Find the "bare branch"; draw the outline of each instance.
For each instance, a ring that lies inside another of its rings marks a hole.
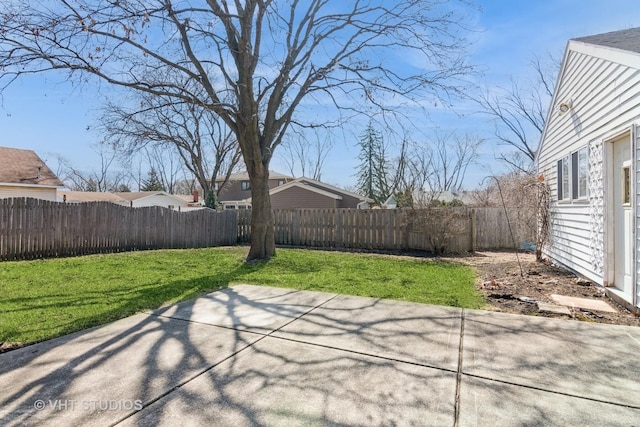
[[[559,64],[552,58],[544,63],[539,57],[535,57],[530,63],[534,73],[536,81],[523,84],[511,77],[511,87],[507,88],[500,87],[485,91],[474,99],[483,111],[493,122],[495,126],[495,137],[499,144],[509,147],[512,151],[500,154],[498,158],[504,161],[514,170],[531,170],[541,134],[544,128],[549,100],[553,94],[555,77]]]
[[[159,97],[170,103],[189,105],[200,108],[217,117],[232,133],[239,146],[251,181],[253,210],[252,223],[252,247],[248,258],[269,258],[275,252],[268,186],[269,165],[275,151],[294,122],[312,127],[322,123],[322,119],[303,115],[305,103],[335,106],[353,116],[372,107],[394,113],[399,102],[420,106],[426,99],[448,104],[453,96],[460,94],[465,83],[463,77],[474,70],[466,63],[464,11],[467,1],[417,0],[390,2],[386,0],[355,0],[348,2],[321,0],[208,0],[204,2],[177,2],[170,0],[135,0],[104,2],[85,0],[5,1],[0,7],[0,91],[20,75],[55,70],[66,70],[74,81],[101,82]]]

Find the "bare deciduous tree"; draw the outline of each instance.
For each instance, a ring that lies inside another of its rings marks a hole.
[[[268,259],[275,253],[274,232],[269,193],[269,165],[275,150],[290,127],[297,125],[323,125],[296,113],[303,107],[302,101],[324,104],[331,103],[355,113],[364,102],[384,109],[388,101],[396,105],[401,98],[422,102],[426,97],[445,99],[459,88],[461,79],[455,79],[470,72],[463,55],[465,26],[459,24],[464,0],[457,3],[428,0],[393,2],[382,0],[356,0],[349,2],[322,0],[270,0],[175,2],[169,0],[96,2],[90,0],[8,1],[0,4],[0,89],[23,74],[61,69],[84,78],[93,76],[103,82],[202,107],[222,120],[237,140],[249,175],[252,192],[252,234],[248,260]],[[403,60],[411,57],[412,65]]]
[[[322,176],[322,171],[327,156],[335,144],[328,135],[321,135],[317,128],[309,138],[305,134],[299,133],[295,133],[285,139],[282,145],[282,149],[280,157],[284,160],[291,175],[296,176],[299,170],[299,175],[316,180],[321,182]]]
[[[220,175],[229,177],[240,160],[240,149],[228,128],[209,110],[200,106],[180,101],[176,102],[161,96],[138,92],[132,104],[138,108],[128,108],[119,103],[111,102],[104,107],[100,120],[100,127],[106,141],[108,141],[127,157],[142,151],[151,165],[159,172],[165,186],[171,193],[178,173],[172,153],[176,153],[180,157],[183,164],[196,178],[200,186],[204,191],[203,198],[210,191],[214,191],[215,180]]]
[[[183,174],[183,169],[184,165],[180,163],[180,159],[178,159],[174,147],[167,148],[161,146],[155,145],[153,146],[144,148],[144,153],[142,153],[146,159],[151,169],[155,170],[163,188],[171,194],[177,194],[177,181]]]
[[[411,151],[407,156],[405,178],[405,186],[414,190],[420,190],[428,194],[428,198],[437,197],[437,194],[446,191],[456,191],[461,188],[469,166],[477,161],[480,146],[484,142],[481,138],[467,134],[462,136],[451,133],[437,133],[429,142],[414,143]]]
[[[476,98],[476,102],[481,106],[482,112],[488,115],[493,121],[495,125],[495,136],[498,142],[515,150],[501,153],[498,158],[508,164],[512,170],[533,173],[533,161],[535,157],[539,140],[545,125],[549,101],[553,94],[555,78],[559,67],[559,62],[550,56],[545,62],[536,56],[530,63],[536,77],[535,82],[520,83],[511,77],[511,87],[499,87],[492,90],[487,90]]]
[[[76,191],[107,192],[112,191],[128,191],[130,182],[127,178],[127,174],[122,170],[113,170],[116,153],[103,144],[99,144],[93,148],[100,159],[100,165],[99,170],[89,170],[75,166],[68,160],[62,157],[58,157],[58,175],[65,184],[67,188]]]

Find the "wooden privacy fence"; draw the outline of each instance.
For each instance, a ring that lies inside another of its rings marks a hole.
[[[180,212],[161,207],[130,208],[107,202],[95,202],[74,204],[53,202],[35,199],[0,199],[0,260],[63,256],[145,249],[202,247],[235,244],[238,236],[237,213],[233,211],[217,212],[208,209]]]
[[[220,245],[229,245],[250,240],[251,210],[216,212],[208,209],[185,212],[179,212],[160,207],[130,208],[106,202],[67,204],[34,199],[0,199],[0,260],[26,259],[148,249],[206,247]],[[523,241],[535,242],[535,215],[525,209],[509,208],[506,215],[503,208],[434,208],[423,210],[286,209],[274,210],[275,238],[278,245],[357,249],[390,250],[425,250],[437,252],[463,252],[488,249],[519,248]],[[507,214],[515,237],[515,245],[511,236]]]
[[[515,236],[515,245],[510,233],[506,215],[503,208],[477,208],[458,207],[454,208],[433,208],[421,210],[405,209],[381,210],[327,209],[279,209],[273,211],[276,245],[385,250],[425,250],[439,252],[465,252],[483,249],[519,248],[522,241],[535,241],[535,224],[525,224],[525,219],[530,220],[530,216],[522,215],[519,209],[509,209],[508,213]],[[248,242],[250,238],[251,211],[238,211],[238,242]]]
[[[505,208],[499,207],[483,207],[479,208],[474,208],[474,212],[476,224],[476,250],[489,249],[520,249],[525,241],[534,244],[536,241],[537,219],[535,210],[524,207],[508,207],[505,214]]]

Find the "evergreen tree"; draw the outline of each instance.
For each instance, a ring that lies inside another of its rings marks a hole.
[[[395,195],[396,204],[397,208],[410,208],[414,206],[413,195],[412,189],[410,187],[406,187],[404,190],[396,192]]]
[[[148,176],[146,180],[143,180],[141,187],[141,191],[166,191],[162,183],[156,170],[152,167],[148,173]]]
[[[379,132],[378,133],[370,122],[358,143],[360,148],[358,172],[357,190],[362,194],[374,200],[375,205],[381,205],[390,195],[390,187],[388,183],[388,170],[383,139]]]
[[[98,186],[96,181],[92,178],[91,178],[87,181],[86,185],[86,189],[83,191],[92,192],[97,192],[98,190]]]
[[[209,208],[213,209],[217,209],[219,208],[219,204],[216,193],[212,188],[207,194],[204,201],[204,205]]]

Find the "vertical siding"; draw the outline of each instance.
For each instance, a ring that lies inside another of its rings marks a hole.
[[[539,170],[544,176],[551,190],[551,227],[548,246],[543,250],[546,256],[582,274],[598,283],[603,284],[604,230],[603,150],[602,142],[614,134],[629,128],[640,121],[640,70],[575,51],[569,51],[566,57],[562,79],[556,90],[555,103],[572,101],[573,109],[564,115],[552,112],[549,117],[539,157]],[[587,201],[557,202],[557,180],[556,161],[584,146],[589,146],[589,197]],[[636,170],[636,182],[640,182],[639,164]],[[640,150],[636,158],[640,163]],[[637,269],[640,273],[640,261],[638,261]],[[636,244],[640,251],[640,239]]]

